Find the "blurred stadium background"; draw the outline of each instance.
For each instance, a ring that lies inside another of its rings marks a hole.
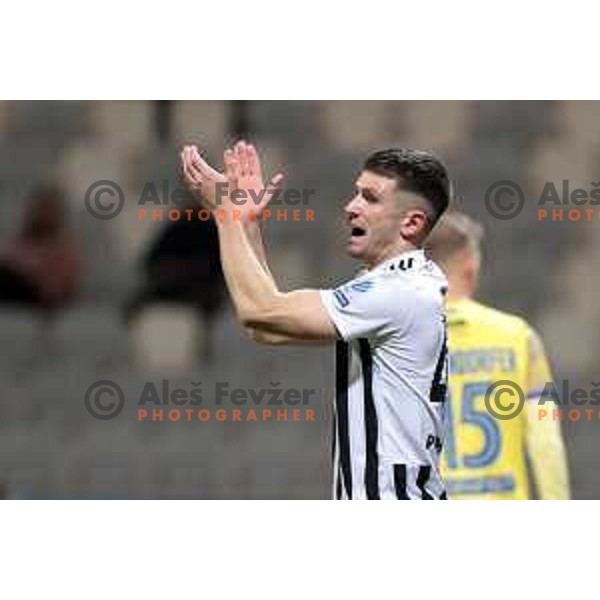
[[[445,160],[454,181],[457,207],[480,220],[486,228],[484,265],[480,297],[488,303],[526,317],[543,335],[556,377],[587,388],[600,379],[596,358],[600,349],[600,314],[596,262],[600,252],[599,222],[537,222],[535,204],[547,180],[588,189],[599,179],[600,102],[442,102],[438,101],[326,102],[108,102],[0,102],[0,247],[7,245],[21,226],[27,199],[35,186],[53,181],[64,188],[70,221],[82,244],[83,290],[42,335],[38,319],[26,311],[0,308],[0,488],[5,498],[329,498],[330,399],[324,389],[333,387],[332,349],[272,349],[255,346],[238,332],[228,309],[217,318],[213,360],[191,359],[178,328],[201,333],[202,324],[184,310],[161,311],[142,332],[126,325],[122,308],[140,284],[140,258],[162,223],[137,221],[137,202],[145,181],[169,181],[172,190],[178,187],[178,147],[187,140],[205,147],[210,161],[219,164],[224,143],[244,133],[258,146],[267,173],[284,170],[288,187],[315,188],[315,223],[270,221],[265,228],[271,267],[284,287],[331,286],[351,274],[354,266],[344,254],[339,232],[342,200],[352,193],[353,180],[367,154],[387,146],[409,146],[433,150]],[[189,382],[202,380],[205,398],[211,381],[231,381],[233,387],[269,387],[271,381],[281,381],[281,387],[317,388],[316,423],[137,423],[133,410],[143,382],[165,377],[189,387]],[[600,471],[596,467],[598,422],[563,422],[575,498],[600,498]],[[528,195],[526,209],[514,220],[497,221],[487,213],[482,198],[489,185],[503,179],[518,181]],[[116,380],[127,392],[126,410],[114,421],[92,419],[83,404],[87,387],[101,379]],[[125,210],[113,220],[95,220],[84,207],[85,190],[96,180],[118,181],[126,196]],[[169,357],[175,361],[166,372],[159,367]]]

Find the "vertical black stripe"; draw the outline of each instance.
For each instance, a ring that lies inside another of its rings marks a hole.
[[[336,499],[339,500],[342,498],[342,477],[341,468],[338,466],[335,473],[336,482]]]
[[[336,416],[334,413],[334,417],[332,431],[332,461],[335,461],[337,443],[336,436],[337,435],[336,428]]]
[[[336,461],[336,452],[338,444],[337,439],[337,419],[334,414],[332,437],[332,456],[333,474],[333,478],[335,485],[335,498],[339,500],[342,494],[341,481],[341,473],[339,457]]]
[[[434,403],[439,402],[444,403],[447,399],[448,388],[447,375],[447,356],[448,352],[447,335],[447,327],[444,323],[444,336],[441,351],[437,363],[430,391],[430,401]]]
[[[447,493],[445,490],[440,496],[439,500],[445,500],[449,499],[447,497]]]
[[[361,360],[364,390],[364,413],[365,419],[366,453],[365,483],[368,500],[379,499],[378,467],[379,465],[377,449],[378,431],[377,415],[373,396],[372,377],[372,356],[369,341],[365,338],[358,339]]]
[[[348,415],[348,387],[349,383],[348,374],[348,362],[349,358],[348,345],[345,341],[338,340],[336,344],[336,415],[338,432],[339,452],[343,482],[348,499],[352,499],[352,481],[350,457],[350,448]]]
[[[425,488],[425,485],[430,478],[431,468],[430,466],[420,466],[418,472],[416,483],[418,488],[421,492],[421,498],[424,500],[433,500],[434,498],[429,494]]]
[[[402,464],[393,465],[394,479],[394,483],[395,487],[396,495],[399,500],[410,500],[407,493],[406,480],[406,465]]]

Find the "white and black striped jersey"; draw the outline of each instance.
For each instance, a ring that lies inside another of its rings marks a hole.
[[[438,464],[443,442],[443,409],[447,391],[447,342],[445,309],[446,279],[441,270],[418,249],[400,255],[381,264],[334,290],[321,290],[321,298],[341,338],[336,344],[336,382],[334,448],[334,497],[338,499],[447,499]]]

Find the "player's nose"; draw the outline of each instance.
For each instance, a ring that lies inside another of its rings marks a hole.
[[[346,215],[349,216],[357,215],[359,211],[359,207],[358,196],[352,196],[346,204],[344,208]]]

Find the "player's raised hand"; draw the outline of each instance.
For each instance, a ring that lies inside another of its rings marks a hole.
[[[242,206],[238,205],[234,198],[238,194],[241,171],[240,162],[237,154],[234,150],[228,149],[224,152],[225,175],[227,186],[227,193],[221,200],[219,208],[227,213],[227,217],[233,220],[240,220],[245,221],[248,213],[248,203],[244,202]]]
[[[224,155],[225,171],[225,176],[227,180],[227,210],[235,211],[236,219],[240,219],[245,222],[257,220],[266,206],[279,191],[283,183],[283,174],[278,174],[272,178],[267,187],[264,185],[258,156],[254,147],[240,140],[232,150],[227,150]],[[219,206],[225,208],[225,200],[221,199]]]
[[[283,175],[279,173],[270,179],[269,183],[265,186],[259,158],[255,147],[240,140],[231,152],[239,166],[238,181],[238,188],[246,192],[246,201],[242,207],[241,213],[246,217],[252,212],[258,217],[276,193],[280,192],[283,182]],[[207,208],[213,211],[220,207],[225,189],[222,184],[227,183],[226,176],[213,168],[202,158],[196,146],[185,146],[181,154],[182,173],[187,187],[194,196],[200,199]]]
[[[184,181],[189,190],[193,196],[201,200],[204,206],[210,210],[214,210],[218,207],[217,202],[218,189],[217,184],[223,184],[227,181],[224,175],[211,167],[201,156],[196,146],[185,146],[181,153],[181,164]]]
[[[224,153],[225,177],[228,184],[228,191],[231,192],[238,189],[238,184],[240,173],[240,166],[238,157],[234,150],[228,149]],[[230,194],[228,194],[229,199]]]
[[[280,192],[282,187],[284,178],[283,174],[279,173],[272,177],[265,186],[259,157],[255,147],[251,144],[249,144],[244,141],[240,141],[234,146],[234,151],[239,167],[238,185],[240,189],[245,191],[248,205],[248,211],[253,210],[257,216],[261,214],[263,210],[272,199],[276,193]]]

